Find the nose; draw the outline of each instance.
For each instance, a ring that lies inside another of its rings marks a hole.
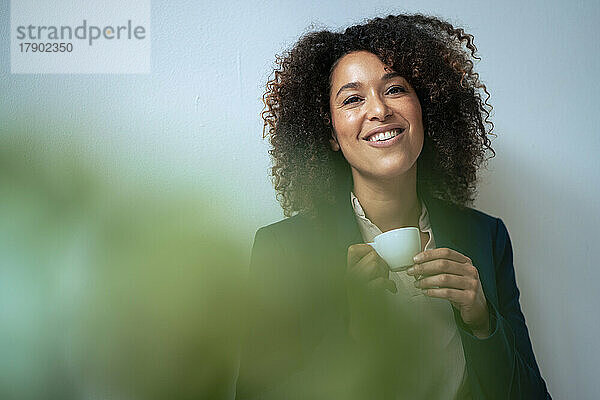
[[[388,117],[392,115],[392,111],[388,104],[378,96],[373,96],[368,103],[367,116],[369,120],[376,120],[383,121]]]

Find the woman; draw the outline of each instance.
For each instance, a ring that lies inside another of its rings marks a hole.
[[[261,312],[251,315],[247,342],[243,349],[237,398],[251,397],[250,392],[289,397],[316,368],[313,358],[326,352],[331,331],[355,344],[378,341],[378,329],[396,318],[389,304],[400,304],[408,321],[412,313],[432,322],[416,330],[425,363],[416,368],[428,372],[381,391],[380,396],[438,399],[447,398],[550,398],[534,357],[518,297],[508,231],[501,220],[468,207],[476,192],[476,173],[490,148],[486,104],[479,90],[490,96],[472,67],[476,49],[470,35],[437,18],[420,15],[400,15],[374,19],[340,33],[324,31],[307,34],[279,60],[274,78],[268,82],[263,115],[272,147],[274,185],[287,219],[260,229],[255,236],[250,273],[257,295],[255,305]],[[393,272],[367,243],[380,232],[407,226],[419,227],[423,249],[408,272]],[[410,349],[385,345],[383,355],[393,360]],[[394,343],[394,327],[382,336]],[[380,381],[398,381],[392,372]],[[305,392],[299,398],[314,398],[317,393]],[[381,318],[372,317],[384,308]],[[350,381],[343,387],[356,387]]]

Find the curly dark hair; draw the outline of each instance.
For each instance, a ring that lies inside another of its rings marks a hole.
[[[329,103],[330,77],[337,60],[353,51],[365,50],[375,54],[386,64],[399,73],[413,86],[421,104],[423,125],[425,134],[422,152],[417,161],[417,191],[462,206],[470,205],[476,194],[477,171],[480,165],[495,156],[490,139],[494,125],[488,119],[492,108],[487,101],[490,95],[474,69],[472,58],[477,59],[473,36],[436,17],[415,14],[411,15],[391,15],[384,18],[374,18],[361,25],[351,26],[341,33],[324,30],[304,34],[291,50],[277,57],[273,77],[268,81],[263,98],[265,108],[261,114],[264,121],[263,137],[269,136],[273,165],[271,169],[273,184],[286,217],[301,211],[313,216],[321,204],[334,203],[342,180],[347,180],[350,173],[349,165],[341,153],[333,151],[329,144],[332,132]],[[486,158],[486,150],[490,150],[493,156]],[[488,96],[482,100],[481,89]]]

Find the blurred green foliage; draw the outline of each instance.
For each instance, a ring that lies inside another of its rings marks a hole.
[[[0,146],[0,344],[0,399],[166,398],[218,398],[230,396],[234,385],[243,280],[242,275],[246,263],[231,227],[208,225],[204,206],[209,199],[190,190],[166,191],[141,181],[131,182],[119,175],[117,165],[114,171],[96,171],[77,148],[45,146],[31,135],[2,135]]]
[[[294,287],[299,271],[282,270],[276,277],[259,277],[248,286],[245,278],[248,262],[235,228],[214,214],[219,196],[186,188],[168,190],[138,177],[134,180],[119,172],[119,164],[100,163],[75,145],[53,145],[23,133],[0,134],[0,355],[0,399],[76,399],[99,398],[124,399],[233,399],[235,392],[241,343],[252,343],[255,347],[245,384],[250,388],[268,388],[264,398],[358,399],[394,397],[403,392],[410,393],[410,382],[415,382],[413,364],[418,348],[409,344],[412,333],[410,321],[397,319],[391,325],[388,313],[378,306],[371,307],[365,324],[368,340],[359,344],[349,341],[340,319],[327,304],[335,289],[316,281],[314,287]],[[309,335],[315,346],[303,346],[294,340],[294,332],[325,332],[325,336]],[[288,313],[293,308],[307,310],[310,320],[298,327]],[[301,359],[303,365],[291,365]]]

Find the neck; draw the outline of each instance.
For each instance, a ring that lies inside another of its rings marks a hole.
[[[421,211],[421,205],[416,192],[416,165],[403,175],[388,180],[370,179],[360,175],[354,169],[352,172],[354,184],[353,192],[358,199],[367,217],[383,232],[398,228],[413,226],[418,227],[419,218]]]

